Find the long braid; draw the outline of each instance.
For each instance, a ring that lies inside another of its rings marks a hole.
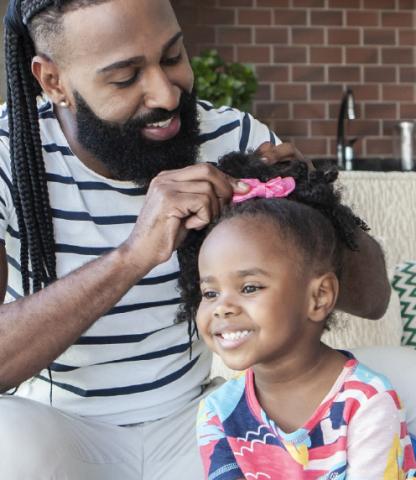
[[[39,91],[30,70],[30,65],[34,52],[34,47],[22,19],[22,1],[11,1],[5,20],[6,28],[6,62],[8,86],[8,95],[7,99],[9,126],[12,176],[14,201],[17,215],[21,247],[21,271],[24,295],[38,291],[56,278],[55,243],[53,233],[52,216],[47,186],[39,128],[36,98]],[[43,8],[52,2],[44,0],[43,2],[31,2],[31,11],[34,15],[34,7]],[[30,280],[29,264],[32,270],[32,287]]]

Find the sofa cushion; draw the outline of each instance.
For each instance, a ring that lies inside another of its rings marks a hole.
[[[409,261],[401,264],[397,267],[392,281],[392,285],[399,295],[400,300],[401,314],[403,325],[402,345],[413,346],[411,347],[416,348],[416,261]]]

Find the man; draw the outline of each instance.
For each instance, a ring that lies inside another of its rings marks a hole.
[[[193,77],[177,22],[169,0],[12,0],[6,18],[6,57],[8,80],[8,109],[0,126],[0,212],[2,243],[0,250],[1,284],[9,302],[0,311],[0,391],[16,394],[0,397],[0,475],[9,479],[198,479],[203,477],[194,441],[194,414],[201,395],[213,387],[207,380],[211,358],[194,334],[191,358],[186,326],[174,322],[178,298],[176,290],[177,264],[175,249],[190,229],[204,227],[229,200],[233,192],[248,189],[240,181],[226,177],[208,162],[229,151],[255,149],[266,142],[279,143],[276,136],[250,116],[227,108],[216,110],[204,101],[197,104],[192,91]],[[359,251],[345,260],[340,309],[374,318],[382,314],[388,301],[389,292],[381,250],[369,236],[362,234]],[[269,143],[261,147],[266,158],[285,155],[285,146],[275,152]],[[45,95],[36,108],[35,97],[42,90]],[[371,271],[361,270],[363,255]]]

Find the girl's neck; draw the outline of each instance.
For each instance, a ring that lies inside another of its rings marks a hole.
[[[346,356],[321,343],[318,348],[309,352],[305,351],[289,357],[275,364],[273,368],[257,365],[253,367],[256,392],[260,404],[271,419],[283,430],[287,432],[296,430],[304,425],[313,414],[322,401],[329,392],[340,374],[347,360]]]

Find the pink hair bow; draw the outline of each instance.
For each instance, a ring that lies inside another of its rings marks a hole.
[[[257,179],[251,178],[245,179],[241,179],[242,182],[250,186],[251,188],[249,192],[245,194],[234,194],[232,201],[235,203],[239,203],[254,198],[280,198],[287,197],[294,190],[296,185],[294,177],[276,177],[264,183]]]

